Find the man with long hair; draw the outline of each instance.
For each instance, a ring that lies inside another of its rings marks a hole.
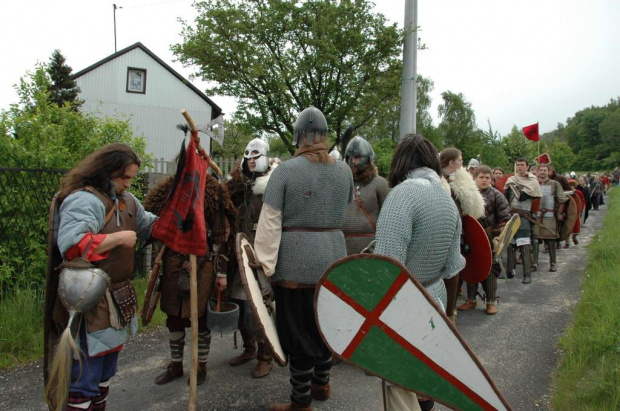
[[[255,239],[256,260],[260,262],[264,272],[271,280],[274,290],[277,310],[276,325],[282,348],[289,358],[292,390],[289,403],[272,405],[270,411],[312,410],[312,399],[326,401],[330,396],[330,372],[332,364],[332,355],[322,339],[316,324],[314,309],[314,294],[316,285],[323,272],[335,261],[346,256],[345,238],[342,230],[346,207],[353,199],[353,179],[350,168],[343,162],[334,160],[328,153],[328,128],[326,119],[320,110],[314,107],[309,107],[300,113],[295,123],[293,143],[298,146],[293,159],[285,162],[273,171],[266,190]]]
[[[128,336],[128,329],[135,333],[137,328],[135,291],[129,279],[134,271],[135,245],[137,238],[147,239],[156,216],[146,211],[140,203],[128,190],[133,179],[137,176],[140,163],[138,156],[129,146],[117,143],[108,145],[87,156],[62,179],[60,191],[52,207],[54,226],[51,254],[59,252],[63,259],[70,260],[82,257],[106,272],[111,280],[107,292],[96,307],[85,313],[81,322],[77,326],[78,330],[76,339],[83,353],[81,363],[74,358],[66,410],[105,409],[111,376],[116,373],[119,353]],[[68,313],[59,300],[57,287],[59,272],[53,267],[48,274],[48,282],[46,292],[46,359],[51,359],[56,336],[67,326]],[[66,387],[48,387],[46,391],[49,405],[58,409],[64,405],[54,401],[55,393]]]
[[[411,272],[425,287],[427,291],[444,310],[448,303],[448,297],[444,280],[452,281],[465,266],[465,260],[460,251],[461,220],[455,203],[441,181],[442,169],[439,162],[437,151],[431,142],[419,135],[408,134],[398,143],[392,160],[389,181],[392,188],[383,205],[377,224],[375,253],[392,257],[408,267]],[[386,398],[387,410],[407,409],[412,410],[429,410],[433,408],[433,401],[427,400],[418,402],[416,394],[395,386],[388,386]]]

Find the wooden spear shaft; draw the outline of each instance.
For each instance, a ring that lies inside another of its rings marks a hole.
[[[197,149],[201,156],[206,160],[211,168],[220,176],[222,176],[222,171],[218,166],[210,157],[203,148],[200,143],[200,138],[196,135],[195,140]],[[185,118],[192,132],[196,131],[197,129],[196,123],[194,121],[187,111],[187,110],[182,108],[181,113]]]
[[[189,411],[195,411],[197,404],[197,382],[198,360],[198,310],[197,301],[198,297],[197,292],[197,258],[195,254],[191,254],[190,257],[191,272],[190,273],[190,298],[191,320],[191,360],[190,383],[189,402],[188,407]]]

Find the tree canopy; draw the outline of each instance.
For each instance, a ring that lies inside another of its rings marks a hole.
[[[196,75],[215,84],[208,92],[236,97],[238,102],[238,114],[257,130],[278,135],[288,150],[292,152],[291,137],[297,114],[308,106],[315,106],[324,113],[338,143],[347,126],[359,127],[371,119],[382,106],[393,97],[395,83],[399,88],[401,70],[400,57],[403,35],[396,25],[388,25],[384,16],[371,11],[373,5],[370,1],[276,0],[238,1],[233,0],[207,0],[195,4],[199,15],[193,23],[183,22],[183,43],[175,45],[171,48],[183,63],[198,66]]]
[[[84,102],[79,100],[78,96],[81,91],[77,83],[72,76],[72,68],[66,64],[66,60],[59,50],[55,50],[50,58],[50,62],[47,68],[47,73],[50,79],[49,90],[49,99],[60,107],[67,103],[76,111]]]

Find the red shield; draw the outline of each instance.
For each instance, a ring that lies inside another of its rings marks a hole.
[[[465,255],[466,262],[466,266],[460,273],[460,278],[469,283],[478,283],[485,280],[490,272],[493,260],[491,247],[486,233],[480,223],[471,216],[467,215],[463,217],[463,233],[466,243],[470,249],[467,255]]]

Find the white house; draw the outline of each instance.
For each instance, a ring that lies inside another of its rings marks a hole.
[[[181,108],[186,108],[197,124],[207,123],[221,114],[222,110],[209,98],[142,44],[138,42],[76,73],[74,78],[81,89],[79,98],[83,100],[82,110],[101,116],[123,118],[130,118],[135,135],[145,135],[147,143],[147,151],[152,153],[156,159],[163,158],[167,161],[172,161],[179,152],[183,134],[175,126],[186,122],[180,113]],[[210,139],[205,137],[201,141],[206,150],[210,152]]]

